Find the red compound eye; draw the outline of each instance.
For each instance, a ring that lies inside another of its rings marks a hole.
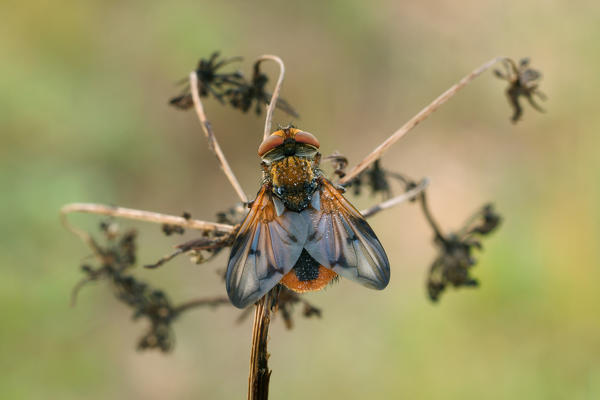
[[[302,131],[298,131],[294,136],[294,140],[299,143],[307,144],[315,147],[318,148],[320,147],[320,144],[316,137],[310,133]]]
[[[285,138],[279,133],[282,131],[277,131],[269,136],[263,141],[259,147],[258,152],[259,157],[261,157],[271,150],[283,144]]]

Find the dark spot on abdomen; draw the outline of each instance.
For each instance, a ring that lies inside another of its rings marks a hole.
[[[317,279],[319,276],[319,268],[320,264],[304,249],[303,249],[301,254],[293,269],[294,272],[299,281],[311,281]]]

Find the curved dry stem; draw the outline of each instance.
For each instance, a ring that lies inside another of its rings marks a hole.
[[[421,207],[427,221],[433,230],[435,235],[435,238],[443,243],[447,242],[446,238],[442,232],[442,231],[438,224],[431,213],[427,200],[426,193],[422,192],[419,196]]]
[[[283,61],[278,56],[272,55],[262,55],[256,60],[256,64],[266,60],[270,60],[275,62],[279,65],[280,73],[277,81],[269,104],[267,110],[265,121],[265,125],[263,139],[265,139],[269,136],[271,132],[272,120],[273,112],[276,107],[284,77],[285,73],[285,67]]]
[[[62,207],[60,211],[60,219],[63,226],[72,233],[77,236],[86,244],[93,250],[95,256],[101,257],[101,252],[98,246],[91,235],[87,232],[76,227],[69,222],[67,216],[69,213],[78,211],[77,206],[83,203],[71,203],[73,204],[68,204]]]
[[[73,226],[67,221],[67,215],[75,212],[86,213],[109,216],[155,223],[179,226],[190,229],[201,230],[207,232],[226,233],[231,233],[235,228],[230,225],[203,221],[153,212],[119,207],[114,207],[101,204],[91,203],[71,203],[62,207],[60,211],[61,221],[66,228],[81,238],[87,243],[92,243],[92,247],[95,247],[95,243],[92,238],[88,233]]]
[[[476,78],[495,64],[508,58],[504,57],[496,57],[477,68],[462,79],[439,96],[432,102],[409,120],[399,129],[395,132],[349,172],[346,176],[341,179],[339,183],[344,184],[350,181],[376,160],[380,158],[384,152],[388,150],[392,145],[435,111],[443,104],[455,95],[459,91]]]
[[[196,72],[191,72],[189,77],[191,89],[191,93],[197,115],[201,123],[204,132],[209,142],[209,147],[215,154],[226,176],[242,202],[248,202],[248,198],[242,188],[230,167],[221,149],[215,136],[210,123],[207,119],[198,91],[198,80]]]
[[[413,199],[426,189],[429,184],[429,178],[423,178],[419,184],[415,187],[408,191],[400,195],[366,209],[361,211],[361,214],[366,218],[370,217],[382,211],[402,203],[409,200]]]
[[[74,307],[76,304],[79,292],[86,284],[92,282],[93,280],[89,278],[85,277],[78,282],[72,290],[71,295],[71,307]]]

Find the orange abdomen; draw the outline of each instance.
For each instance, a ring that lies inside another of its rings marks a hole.
[[[302,253],[293,268],[279,282],[289,289],[301,293],[311,291],[316,291],[321,289],[328,285],[338,275],[333,271],[324,267],[311,257],[307,251],[303,249]]]

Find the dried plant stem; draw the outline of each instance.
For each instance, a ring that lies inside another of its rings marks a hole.
[[[268,362],[269,354],[267,350],[268,335],[271,316],[271,309],[276,296],[270,291],[258,301],[255,307],[250,365],[248,393],[248,400],[264,400],[268,399],[269,384],[271,372],[268,367]]]
[[[443,234],[439,226],[433,217],[429,209],[425,192],[422,192],[419,196],[420,201],[422,210],[429,224],[432,228],[434,232],[436,239],[442,242],[446,242],[445,236]]]
[[[101,257],[101,251],[91,235],[87,232],[76,227],[69,223],[67,216],[68,214],[78,210],[71,210],[72,206],[77,206],[80,204],[74,203],[66,205],[61,208],[60,215],[61,222],[64,227],[79,238],[93,250],[95,256]],[[77,292],[80,288],[76,286],[74,290],[74,294],[72,298],[76,297]],[[85,284],[87,282],[81,282],[81,285]],[[72,299],[72,305],[74,302]]]
[[[191,300],[179,305],[175,309],[176,312],[179,313],[186,311],[192,308],[199,307],[203,307],[205,306],[215,308],[221,305],[232,305],[228,297],[218,296],[220,297],[203,298]]]
[[[432,102],[413,117],[394,133],[358,164],[345,176],[340,180],[339,184],[345,184],[354,178],[376,160],[396,142],[417,125],[424,120],[458,92],[477,77],[497,63],[507,59],[506,57],[496,57],[477,68],[462,79],[439,96]]]
[[[188,219],[181,217],[146,211],[119,207],[115,207],[93,203],[71,203],[62,207],[60,213],[62,222],[65,227],[88,243],[93,241],[88,233],[72,226],[67,219],[67,215],[74,212],[86,213],[116,217],[143,221],[148,222],[173,225],[208,232],[222,233],[227,234],[233,232],[234,227],[230,225],[203,221],[194,219]]]
[[[265,121],[265,125],[263,139],[265,139],[269,136],[271,132],[272,120],[273,113],[278,101],[279,96],[285,73],[285,67],[283,61],[278,57],[274,55],[262,55],[257,59],[256,63],[260,63],[261,61],[270,60],[275,62],[279,65],[280,71],[279,76],[274,89],[272,95],[270,102],[268,106]]]
[[[88,278],[84,278],[78,282],[72,290],[71,295],[71,301],[70,303],[71,307],[75,307],[77,300],[78,294],[83,287],[88,283],[93,282],[93,280]]]
[[[215,136],[210,123],[207,119],[198,91],[198,82],[196,72],[191,72],[189,80],[190,78],[191,93],[197,115],[201,123],[204,132],[209,142],[209,147],[215,154],[226,176],[242,202],[248,202],[248,198],[242,188],[230,167],[221,149]]]
[[[370,217],[382,211],[404,202],[408,200],[412,200],[426,189],[429,184],[429,178],[424,178],[417,186],[400,195],[373,206],[360,212],[366,218]]]

